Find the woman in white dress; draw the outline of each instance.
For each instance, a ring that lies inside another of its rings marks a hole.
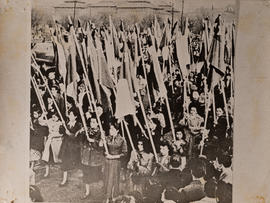
[[[63,136],[59,131],[61,125],[62,127],[62,123],[59,119],[58,115],[56,114],[52,114],[51,118],[49,119],[48,120],[49,135],[47,141],[46,139],[45,147],[42,158],[42,160],[46,162],[46,166],[45,167],[46,171],[44,177],[48,177],[49,176],[49,172],[50,164],[55,163],[60,163],[61,161],[59,158],[59,152],[61,147],[62,141],[62,136]]]

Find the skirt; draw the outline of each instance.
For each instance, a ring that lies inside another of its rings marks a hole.
[[[105,163],[104,178],[105,178],[104,183],[104,187],[107,199],[108,198],[113,196],[117,196],[119,193],[120,175],[121,165],[121,161],[117,159],[115,160],[110,160],[106,159]]]
[[[98,182],[101,180],[102,174],[102,168],[101,164],[100,166],[92,166],[82,165],[83,179],[83,183],[89,184],[93,183]]]
[[[30,149],[30,161],[37,161],[41,159],[41,154],[38,150],[32,149]]]

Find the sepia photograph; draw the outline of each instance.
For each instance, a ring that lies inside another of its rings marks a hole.
[[[33,0],[31,11],[31,53],[30,82],[29,189],[30,198],[34,202],[159,203],[165,202],[186,203],[193,202],[204,203],[232,203],[233,173],[234,102],[235,94],[235,46],[237,17],[235,1],[207,0],[119,0],[49,1]]]

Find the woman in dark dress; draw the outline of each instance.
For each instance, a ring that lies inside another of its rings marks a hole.
[[[59,186],[63,186],[67,184],[68,176],[67,172],[79,166],[80,160],[80,141],[78,135],[81,131],[82,133],[82,128],[81,124],[77,121],[77,117],[75,111],[76,110],[71,110],[68,115],[68,119],[67,128],[65,131],[62,144],[60,151],[59,157],[60,157],[62,161],[61,168],[63,172],[63,179]]]
[[[127,144],[125,140],[119,133],[119,131],[115,124],[111,124],[110,127],[109,134],[110,135],[106,137],[106,141],[108,148],[108,153],[105,153],[106,157],[105,161],[104,178],[105,176],[104,182],[104,186],[106,197],[108,202],[110,197],[115,196],[117,196],[119,192],[120,173],[121,167],[121,158],[125,156],[127,153]]]
[[[48,137],[49,132],[46,121],[44,120],[42,115],[41,114],[39,109],[34,109],[32,115],[34,116],[33,117],[30,130],[30,157],[31,167],[33,170],[34,166],[35,162],[36,162],[40,161],[44,147],[44,141],[45,137]]]
[[[102,175],[102,168],[104,163],[104,159],[103,150],[101,142],[101,134],[96,117],[96,115],[92,114],[90,120],[90,127],[88,130],[88,137],[84,136],[82,140],[81,155],[81,159],[83,175],[83,181],[85,185],[85,193],[83,197],[80,199],[85,199],[89,197],[90,195],[90,184],[96,182],[97,182],[101,179]]]

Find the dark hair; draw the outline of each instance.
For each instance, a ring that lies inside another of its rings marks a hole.
[[[119,122],[118,124],[116,119],[113,119],[109,125],[109,129],[112,125],[116,130],[119,130],[120,127]]]
[[[73,113],[75,117],[76,116],[78,118],[79,113],[78,113],[77,109],[73,108],[71,108],[68,113],[68,114]],[[76,119],[76,120],[77,120],[78,119]]]
[[[133,191],[129,193],[129,195],[134,197],[136,202],[137,203],[143,203],[143,198],[142,194],[138,191]]]
[[[142,142],[143,143],[143,147],[145,152],[148,153],[151,151],[150,143],[149,142],[146,138],[140,137],[137,141],[137,146],[139,142]]]
[[[73,106],[75,106],[75,102],[73,98],[69,96],[67,96],[67,102],[71,104]]]
[[[226,183],[222,181],[219,181],[217,185],[216,196],[218,200],[217,203],[231,203],[232,201],[232,185],[228,183]]]
[[[57,112],[48,112],[47,118],[49,119],[53,117],[53,116],[57,116],[60,120],[60,117]]]
[[[169,151],[169,155],[171,155],[173,151],[172,147],[171,146],[167,141],[163,141],[162,143],[161,141],[160,147],[163,146],[163,147],[166,146],[167,146],[167,147]]]
[[[40,191],[38,187],[34,185],[30,185],[29,191],[29,195],[32,202],[43,202],[43,198]]]
[[[211,161],[216,160],[217,156],[217,150],[216,146],[208,145],[205,147],[205,149],[204,153],[209,161]]]
[[[41,114],[41,109],[34,104],[32,107],[32,116],[34,112],[38,112],[36,113]],[[35,105],[35,106],[34,107],[34,105]]]
[[[232,162],[231,157],[229,155],[221,154],[222,155],[218,156],[218,162],[223,165],[223,166],[227,168],[231,166]]]
[[[156,202],[156,201],[161,199],[161,194],[163,189],[161,185],[157,184],[153,185],[152,185],[148,187],[145,194],[146,194],[145,197],[149,199],[150,200],[152,201],[150,202]]]
[[[90,120],[93,119],[97,119],[96,113],[91,113],[91,117]]]
[[[215,198],[216,196],[217,183],[216,182],[214,179],[211,179],[209,180],[205,183],[204,190],[207,197],[211,198]]]
[[[190,162],[190,167],[192,175],[196,178],[201,178],[205,176],[205,165],[203,161],[204,160],[202,160],[198,158],[193,158],[195,159],[191,159]]]
[[[178,168],[181,164],[181,157],[177,154],[173,154],[171,157],[170,161],[170,165],[174,168]]]
[[[180,195],[178,191],[175,187],[168,187],[170,188],[166,188],[165,195],[164,194],[165,198],[165,199],[170,200],[174,200],[172,201],[178,202],[180,198]]]
[[[52,89],[52,88],[56,89],[57,93],[59,91],[59,87],[54,85],[50,88]]]

